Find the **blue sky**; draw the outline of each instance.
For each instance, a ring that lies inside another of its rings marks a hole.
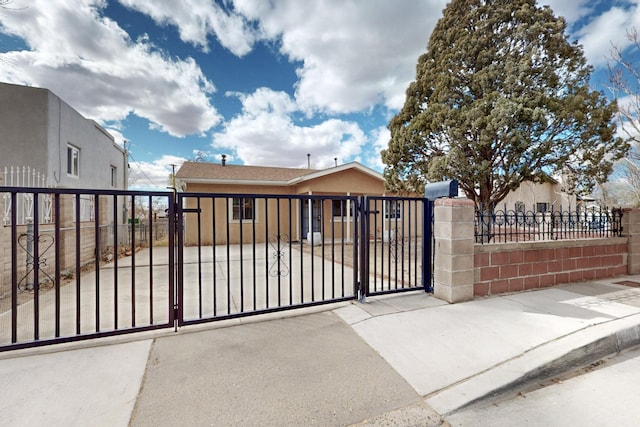
[[[0,10],[0,81],[49,88],[85,116],[102,123],[131,152],[131,188],[165,188],[172,165],[188,160],[218,161],[226,153],[229,163],[293,167],[307,167],[307,152],[314,168],[323,168],[355,160],[382,172],[379,151],[386,147],[389,135],[385,125],[404,103],[404,91],[414,77],[417,57],[425,51],[429,36],[447,1],[443,0],[128,0],[11,0],[6,9]],[[640,26],[640,1],[538,0],[568,20],[570,38],[580,42],[590,63],[594,66],[593,85],[598,90],[607,82],[607,58],[613,44],[626,48],[625,30]]]

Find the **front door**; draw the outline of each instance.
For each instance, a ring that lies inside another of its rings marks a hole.
[[[303,200],[302,219],[302,238],[306,239],[308,234],[311,222],[312,231],[317,232],[321,231],[321,200],[312,200],[311,213],[309,207],[309,199]],[[312,220],[309,220],[309,215],[311,214]]]

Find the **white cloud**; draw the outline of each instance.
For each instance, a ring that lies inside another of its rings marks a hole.
[[[225,10],[218,4],[209,0],[119,0],[120,3],[127,7],[145,14],[152,18],[159,24],[170,24],[176,26],[183,41],[202,47],[204,51],[209,51],[207,38],[210,33],[215,36],[220,44],[238,56],[246,55],[251,49],[255,38],[252,30],[243,17],[229,10]]]
[[[172,172],[172,165],[175,165],[175,171],[177,172],[180,166],[187,160],[181,157],[170,155],[163,155],[162,157],[151,162],[130,160],[129,185],[129,189],[138,190],[166,190],[169,185],[170,180],[170,176]]]
[[[270,2],[259,0],[235,0],[236,10],[251,19],[258,21],[264,38],[281,41],[281,52],[292,60],[303,62],[297,71],[299,78],[296,88],[296,100],[299,106],[308,112],[321,111],[336,113],[365,111],[378,103],[394,109],[400,108],[404,100],[404,92],[410,81],[415,78],[415,66],[419,55],[425,51],[429,36],[447,1],[443,0],[354,1],[332,0],[277,0]]]
[[[611,57],[612,46],[616,46],[622,50],[629,46],[631,42],[626,36],[627,31],[634,27],[638,28],[640,21],[640,7],[636,5],[625,9],[620,7],[613,7],[600,15],[595,17],[586,25],[580,29],[577,35],[581,44],[584,46],[585,55],[591,64],[597,67],[606,65],[607,59]]]
[[[205,132],[220,121],[220,117],[206,95],[214,91],[214,87],[193,59],[182,60],[171,58],[155,50],[143,39],[133,42],[117,23],[99,14],[107,2],[99,0],[71,0],[63,2],[53,2],[46,0],[33,0],[24,9],[16,2],[16,10],[0,14],[0,22],[3,32],[23,38],[30,47],[30,51],[13,51],[0,55],[0,61],[7,65],[0,68],[0,80],[14,83],[38,86],[50,89],[84,115],[102,122],[122,120],[132,113],[147,119],[165,132],[180,137],[188,134]]]
[[[330,119],[311,126],[297,126],[291,117],[295,112],[296,106],[292,99],[285,92],[277,92],[262,87],[250,95],[239,95],[243,105],[242,113],[228,122],[222,131],[214,134],[212,146],[218,151],[226,149],[233,150],[236,156],[246,164],[291,167],[307,167],[307,154],[311,154],[312,167],[321,168],[332,166],[336,157],[340,164],[352,160],[361,153],[362,148],[366,141],[365,135],[356,123],[335,119]]]
[[[546,5],[550,6],[556,16],[563,16],[569,24],[573,24],[590,13],[591,13],[592,0],[538,0],[537,3],[540,7]]]
[[[385,127],[379,127],[371,132],[372,145],[372,149],[370,150],[369,155],[365,161],[368,165],[374,169],[382,171],[385,165],[383,164],[382,159],[380,154],[382,150],[387,149],[390,138],[390,134],[389,130]]]

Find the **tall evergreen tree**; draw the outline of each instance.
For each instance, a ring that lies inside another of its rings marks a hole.
[[[391,137],[388,148],[381,153],[388,187],[397,191],[421,191],[425,182],[456,178],[462,191],[479,207],[490,209],[525,180],[541,181],[557,172],[562,172],[571,191],[588,192],[596,182],[604,182],[611,173],[613,162],[626,154],[629,145],[615,136],[615,102],[609,102],[601,93],[588,88],[592,69],[586,62],[581,46],[567,41],[565,19],[555,17],[550,7],[537,7],[535,0],[452,0],[445,9],[430,38],[426,52],[418,60],[416,78],[407,89],[404,107],[389,123]]]

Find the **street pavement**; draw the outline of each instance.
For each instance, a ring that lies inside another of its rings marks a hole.
[[[503,426],[507,425],[514,426],[544,427],[551,426],[640,426],[640,347],[635,347],[612,357],[601,359],[586,367],[575,371],[567,375],[556,377],[530,390],[521,391],[509,399],[487,402],[482,406],[461,411],[447,418],[452,426],[480,427]]]
[[[364,302],[342,303],[185,327],[178,331],[157,331],[1,353],[0,358],[0,425],[25,426],[161,426],[165,425],[260,426],[345,426],[478,425],[473,410],[494,399],[508,399],[536,383],[640,344],[640,288],[618,284],[640,285],[640,275],[617,278],[483,298],[459,304],[448,304],[420,291],[368,299]],[[505,415],[508,425],[517,425],[523,420],[513,413]],[[558,419],[547,418],[545,425],[567,425]]]

